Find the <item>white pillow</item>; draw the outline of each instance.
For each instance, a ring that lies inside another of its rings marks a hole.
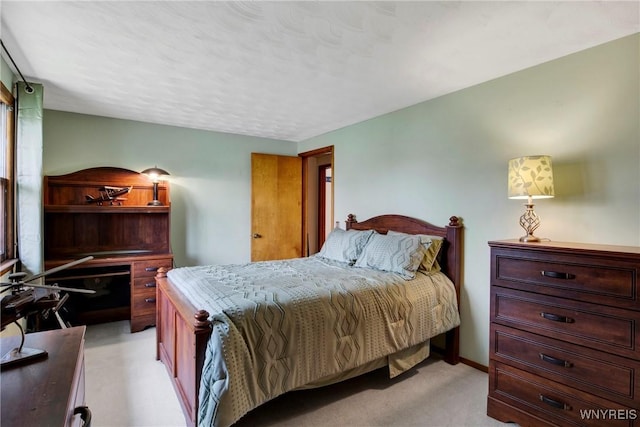
[[[329,259],[343,262],[352,263],[359,257],[369,238],[374,232],[374,230],[350,230],[346,231],[336,227],[328,236],[317,256]]]
[[[430,235],[417,234],[420,239],[425,249],[425,255],[418,269],[431,273],[440,271],[441,268],[437,260],[441,248],[443,244],[443,237]],[[389,230],[387,235],[410,235],[410,234]]]
[[[403,234],[390,235],[374,234],[370,238],[355,265],[359,267],[366,267],[398,273],[405,279],[414,279],[415,273],[424,257],[425,249],[418,236]]]

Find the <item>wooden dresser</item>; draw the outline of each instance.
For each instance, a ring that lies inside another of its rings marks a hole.
[[[130,319],[132,333],[155,324],[156,302],[154,275],[160,267],[170,269],[173,264],[170,243],[170,217],[171,207],[168,183],[159,182],[157,194],[160,205],[148,205],[154,195],[153,184],[147,176],[134,171],[110,167],[97,167],[59,176],[45,176],[44,181],[44,241],[45,267],[49,269],[89,255],[94,259],[47,276],[47,283],[57,283],[61,286],[78,287],[96,290],[94,295],[70,293],[68,302],[62,308],[68,312],[62,317],[73,325]],[[110,200],[98,201],[92,199],[105,198],[105,187],[128,188],[128,192]]]
[[[505,422],[515,422],[522,426],[606,426],[640,426],[640,247],[629,247],[553,242],[529,243],[509,240],[489,242],[491,253],[491,278],[489,388],[487,410],[489,416]]]
[[[1,421],[3,426],[21,427],[44,426],[78,426],[90,424],[91,414],[89,408],[85,405],[84,340],[85,326],[66,329],[26,334],[25,347],[44,350],[48,353],[46,357],[35,359],[25,363],[3,369],[0,377],[1,391]],[[0,339],[0,351],[3,355],[20,344],[19,335]]]

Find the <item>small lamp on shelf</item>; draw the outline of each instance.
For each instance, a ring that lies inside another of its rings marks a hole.
[[[164,170],[154,166],[153,168],[149,168],[142,171],[141,173],[146,175],[152,180],[153,186],[153,200],[147,203],[148,206],[161,206],[164,204],[158,200],[158,184],[162,176],[167,176],[170,174]]]
[[[509,162],[508,183],[508,197],[511,199],[525,199],[527,200],[525,213],[521,216],[519,222],[527,234],[519,239],[521,242],[539,242],[541,239],[533,235],[534,231],[540,226],[540,219],[533,210],[533,199],[554,198],[554,190],[553,175],[551,157],[546,155],[540,155],[538,156],[528,156],[511,159]]]

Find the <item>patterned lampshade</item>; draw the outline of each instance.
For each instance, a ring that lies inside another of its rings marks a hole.
[[[546,155],[541,155],[537,156],[526,156],[509,160],[508,187],[508,197],[512,199],[527,199],[530,197],[533,199],[550,198],[554,198],[554,187],[551,157]]]

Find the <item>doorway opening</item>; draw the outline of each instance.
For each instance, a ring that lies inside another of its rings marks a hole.
[[[319,176],[318,181],[318,234],[317,238],[318,244],[318,248],[321,248],[328,235],[332,229],[333,217],[333,209],[332,198],[333,194],[332,189],[332,164],[323,164],[318,167]]]
[[[333,162],[333,145],[319,149],[299,154],[303,160],[303,219],[304,255],[308,256],[317,253],[333,228],[334,220],[334,182],[335,170]]]

